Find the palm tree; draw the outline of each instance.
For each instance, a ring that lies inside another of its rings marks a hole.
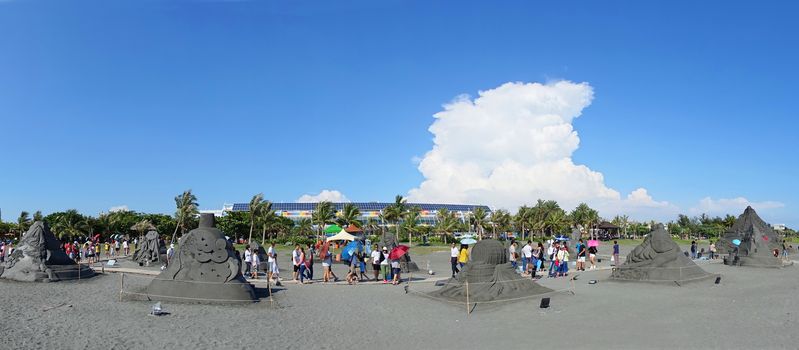
[[[57,216],[56,222],[53,226],[53,230],[58,239],[62,239],[65,237],[76,237],[86,235],[90,230],[90,228],[83,216],[74,209],[70,209]]]
[[[39,221],[43,221],[43,216],[41,211],[39,210],[37,210],[33,215],[33,220],[34,222]]]
[[[501,209],[499,210],[492,211],[492,212],[489,218],[492,228],[492,235],[495,240],[497,238],[497,234],[496,229],[499,224],[499,222],[501,219],[502,214]]]
[[[421,208],[417,206],[414,206],[404,213],[403,217],[404,221],[403,224],[403,228],[407,231],[409,236],[408,240],[409,246],[412,242],[412,234],[419,231],[419,227],[418,222],[420,218],[421,214]]]
[[[524,239],[526,238],[526,224],[528,228],[529,227],[528,223],[532,215],[531,208],[526,206],[521,206],[518,210],[516,215],[514,216],[513,220],[516,224],[519,229],[522,236],[521,238]]]
[[[487,214],[483,207],[476,207],[472,213],[471,220],[478,234],[478,238],[482,240],[483,228],[483,224],[486,222]]]
[[[143,236],[145,232],[146,231],[154,228],[154,225],[148,220],[144,219],[136,223],[133,227],[133,229],[139,233],[139,236]]]
[[[259,221],[262,227],[262,237],[261,244],[265,244],[266,234],[267,230],[274,230],[278,224],[277,219],[275,212],[272,208],[272,203],[269,201],[264,201],[259,204],[259,208],[258,212],[259,216]]]
[[[364,225],[358,218],[362,215],[358,207],[351,203],[344,204],[344,206],[339,216],[338,217],[337,222],[340,226],[345,227],[351,225],[360,228]]]
[[[399,239],[400,231],[400,222],[406,212],[405,203],[406,200],[400,195],[395,196],[395,202],[383,209],[383,213],[382,214],[384,219],[389,222],[394,222],[397,232],[397,239]]]
[[[27,211],[22,211],[19,216],[17,220],[18,227],[20,232],[20,238],[23,233],[27,231],[31,224],[31,220]]]
[[[192,194],[191,188],[174,198],[177,209],[175,216],[177,223],[170,242],[175,242],[176,233],[180,227],[182,234],[185,233],[185,227],[187,219],[198,215],[198,205],[196,196]]]
[[[312,215],[312,219],[313,223],[317,225],[317,228],[319,237],[323,236],[322,232],[327,224],[335,223],[333,219],[335,214],[334,209],[332,202],[328,201],[323,201],[318,203]]]
[[[296,225],[296,232],[301,236],[307,236],[313,233],[313,222],[310,220],[312,219],[304,218],[300,220],[299,220]]]
[[[259,218],[261,216],[263,200],[263,193],[258,193],[252,197],[249,203],[250,225],[249,237],[248,238],[248,243],[251,242],[253,230],[256,222]]]
[[[566,214],[562,209],[558,208],[559,209],[555,210],[548,215],[545,222],[545,225],[551,236],[559,232],[563,232],[569,225]]]
[[[447,243],[446,239],[447,235],[457,230],[458,225],[458,221],[455,217],[453,213],[449,212],[446,208],[440,208],[437,213],[437,222],[434,228],[436,232],[441,233],[444,238],[444,242]]]

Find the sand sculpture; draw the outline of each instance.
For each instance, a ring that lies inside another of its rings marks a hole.
[[[624,281],[663,282],[674,282],[681,283],[712,278],[718,276],[706,272],[683,253],[679,246],[674,242],[662,224],[658,224],[639,246],[629,253],[624,264],[614,269],[610,279]]]
[[[149,266],[152,262],[158,262],[162,259],[162,254],[165,254],[165,248],[160,239],[158,232],[151,230],[142,238],[133,255],[133,260],[139,263],[140,266],[143,265]]]
[[[60,243],[51,232],[47,224],[41,221],[36,221],[22,237],[11,256],[6,259],[0,278],[28,282],[47,282],[91,277],[95,274],[92,269],[84,265],[79,265],[67,256],[65,252],[60,248]]]
[[[781,252],[782,246],[782,239],[779,234],[764,222],[757,214],[749,205],[724,236],[717,244],[718,250],[722,253],[730,253],[724,260],[725,264],[732,265],[760,267],[780,267],[784,265],[782,260],[774,256],[774,248]],[[742,242],[737,246],[731,243],[736,239]]]
[[[379,248],[386,247],[388,248],[389,252],[394,248],[399,245],[398,241],[396,237],[393,233],[389,232],[385,232],[382,237],[378,244]],[[400,258],[400,265],[403,272],[415,272],[419,271],[417,264],[411,260],[409,252]]]
[[[552,291],[551,289],[541,286],[529,278],[525,278],[515,272],[508,260],[508,250],[499,241],[491,239],[485,239],[476,243],[472,249],[470,260],[456,277],[449,280],[445,286],[438,290],[430,293],[432,296],[456,301],[465,302],[466,298],[466,285],[468,281],[469,298],[470,302],[480,302],[510,300],[523,297],[544,294]]]
[[[725,260],[726,264],[731,265],[765,267],[783,267],[783,262],[772,254],[775,249],[781,250],[782,244],[782,240],[780,236],[759,217],[752,207],[747,207],[717,245],[723,253],[727,252],[729,255]],[[736,238],[742,242],[737,247],[731,242]]]
[[[570,242],[568,242],[567,246],[570,256],[575,258],[576,260],[577,254],[577,253],[574,249],[582,237],[582,233],[578,228],[574,228],[569,237],[570,238]]]
[[[145,288],[145,292],[150,300],[168,300],[193,303],[224,303],[247,302],[256,301],[256,296],[253,287],[244,278],[241,273],[241,260],[236,257],[232,244],[228,241],[220,230],[214,227],[214,214],[201,214],[199,227],[191,231],[180,239],[178,250],[169,266]]]

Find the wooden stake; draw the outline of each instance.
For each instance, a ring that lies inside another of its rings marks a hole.
[[[469,287],[468,278],[466,281],[466,301],[467,317],[470,313],[469,298]]]
[[[120,285],[119,300],[121,303],[122,299],[123,292],[124,286],[124,273],[121,273],[120,276]]]

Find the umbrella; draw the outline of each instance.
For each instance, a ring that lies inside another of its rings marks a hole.
[[[346,261],[351,259],[352,255],[356,253],[357,252],[361,252],[363,248],[362,249],[362,245],[360,241],[351,241],[351,242],[347,244],[341,253],[341,259]]]
[[[319,253],[319,257],[322,259],[324,259],[326,255],[329,250],[330,243],[326,241],[326,242],[323,243]]]
[[[364,231],[354,225],[350,224],[345,228],[344,229],[346,232],[351,233],[357,233],[362,232]]]
[[[475,244],[478,242],[475,239],[471,238],[465,238],[460,241],[461,244],[472,245],[470,244]]]
[[[598,247],[599,245],[599,241],[597,240],[589,240],[588,243],[588,247]]]
[[[325,227],[324,233],[331,233],[336,234],[334,233],[338,233],[343,230],[342,229],[340,226],[336,225],[331,225],[326,228]]]
[[[398,245],[397,247],[393,248],[389,254],[389,259],[395,260],[398,259],[407,253],[409,249],[409,247],[404,245]]]
[[[738,239],[734,239],[733,241],[732,239],[732,244],[736,245],[737,246],[741,244],[741,241]]]
[[[565,236],[561,236],[563,235],[555,237],[555,240],[558,241],[570,241],[570,238]]]

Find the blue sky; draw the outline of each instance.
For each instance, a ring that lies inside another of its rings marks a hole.
[[[5,221],[15,218],[21,210],[47,212],[72,208],[93,214],[121,204],[138,211],[173,212],[173,197],[188,187],[195,191],[203,208],[219,208],[223,202],[243,202],[259,191],[273,201],[293,201],[302,195],[335,188],[354,201],[387,201],[416,187],[425,179],[414,161],[434,147],[429,129],[441,107],[463,93],[474,96],[508,82],[587,82],[593,89],[593,100],[572,123],[581,140],[572,160],[604,175],[604,184],[623,195],[644,186],[651,196],[688,212],[704,197],[716,200],[742,197],[753,203],[779,203],[759,212],[769,221],[799,226],[797,174],[795,96],[799,57],[797,5],[790,2],[674,1],[378,2],[176,1],[0,1],[0,145],[3,160],[0,172],[0,206]]]

